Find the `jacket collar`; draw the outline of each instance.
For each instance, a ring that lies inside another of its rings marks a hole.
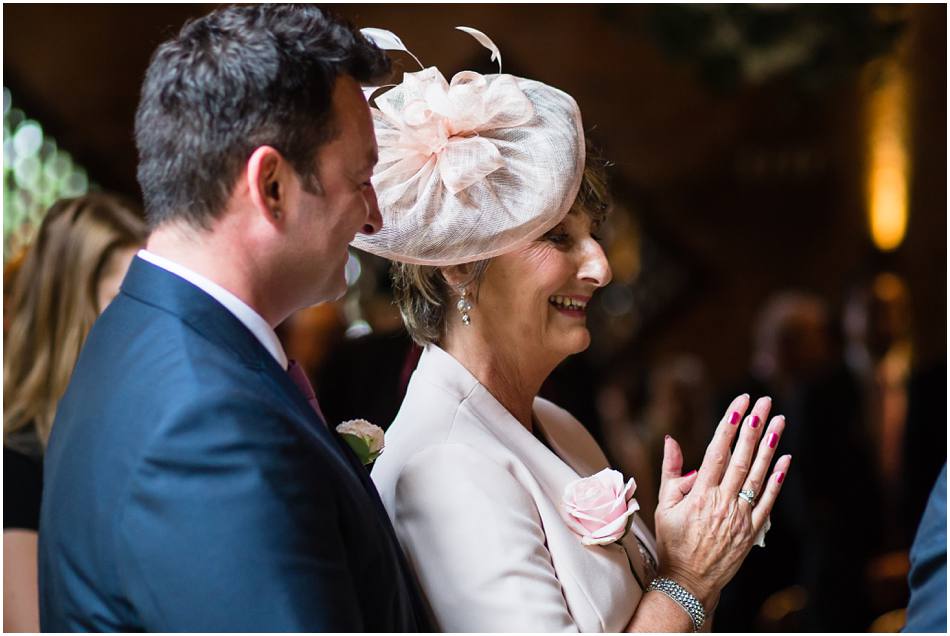
[[[262,377],[275,384],[289,408],[294,408],[300,417],[311,424],[308,428],[320,435],[326,434],[326,428],[287,373],[251,331],[223,305],[207,293],[181,277],[135,256],[121,287],[121,293],[174,315],[214,345],[233,352],[240,363],[259,372]],[[320,425],[313,426],[314,421]]]
[[[438,346],[427,345],[416,370],[430,383],[440,386],[463,403],[468,402],[472,413],[501,443],[517,456],[531,472],[549,499],[559,506],[566,486],[574,480],[592,475],[610,465],[602,451],[580,422],[561,409],[543,399],[536,398],[533,409],[536,422],[550,444],[550,448],[540,441],[509,413],[493,395],[456,359]],[[655,541],[639,515],[634,515],[633,525],[622,542],[633,560],[639,560],[638,548],[634,539],[638,537],[656,560],[657,556]]]
[[[247,327],[223,305],[206,292],[184,279],[136,256],[133,260],[120,289],[126,295],[175,315],[210,341],[234,352],[245,365],[259,369],[273,367],[279,369],[280,365]]]

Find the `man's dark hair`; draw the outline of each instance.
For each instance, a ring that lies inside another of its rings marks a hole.
[[[138,175],[149,225],[153,228],[170,219],[184,219],[194,226],[206,229],[223,208],[250,154],[260,145],[269,145],[281,152],[312,191],[320,191],[312,172],[318,146],[331,140],[337,132],[332,121],[332,93],[337,77],[348,74],[361,83],[377,82],[390,71],[387,55],[363,37],[351,24],[315,7],[298,5],[244,5],[224,8],[185,24],[178,36],[162,44],[153,55],[145,77],[135,123],[135,135],[139,156]]]

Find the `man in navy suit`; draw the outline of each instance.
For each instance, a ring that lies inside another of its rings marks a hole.
[[[909,574],[910,596],[904,632],[928,632],[945,633],[947,628],[947,469],[945,464],[933,488],[910,553],[911,568]]]
[[[378,156],[372,123],[360,86],[388,72],[387,57],[347,24],[312,7],[244,6],[222,9],[190,23],[155,52],[147,72],[136,117],[139,176],[152,235],[127,275],[120,293],[91,331],[57,415],[47,454],[40,540],[41,627],[46,631],[409,631],[429,629],[425,609],[386,515],[364,468],[323,420],[301,371],[288,360],[272,328],[300,308],[342,296],[348,244],[357,232],[378,232],[381,220],[370,178]]]

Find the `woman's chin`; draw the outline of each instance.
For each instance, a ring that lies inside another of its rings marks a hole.
[[[558,348],[562,350],[565,356],[573,355],[583,352],[589,347],[591,340],[590,334],[586,327],[580,327],[571,330],[558,344]]]

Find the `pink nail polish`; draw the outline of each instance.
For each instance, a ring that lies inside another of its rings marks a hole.
[[[683,476],[685,477],[689,477],[696,473],[698,471],[694,469],[685,475]]]
[[[780,484],[784,481],[785,476],[785,472],[780,472],[777,477],[776,481],[779,485]]]
[[[671,436],[667,434],[666,436],[665,434],[665,440],[667,441],[671,439]]]
[[[760,422],[761,421],[759,417],[755,415],[753,415],[751,420],[750,425],[752,428],[756,428],[759,426]]]
[[[768,439],[768,446],[771,448],[775,448],[779,439],[777,434],[775,433],[771,433]]]
[[[735,425],[739,422],[740,418],[740,415],[738,411],[735,411],[731,414],[729,422],[731,425]]]

